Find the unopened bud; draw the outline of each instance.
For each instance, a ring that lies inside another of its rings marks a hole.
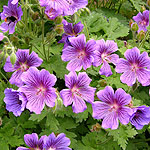
[[[64,29],[63,28],[63,24],[58,24],[60,25],[56,25],[55,30],[58,34],[59,34],[63,33]]]
[[[4,52],[3,50],[0,54],[0,61],[2,61],[4,57]]]
[[[105,80],[101,79],[99,83],[100,85],[100,87],[105,87],[107,84]]]
[[[12,65],[14,65],[16,61],[17,57],[16,59],[16,55],[13,51],[10,56],[10,60]]]
[[[142,29],[138,34],[137,36],[138,40],[143,40],[145,36],[145,33]]]
[[[7,52],[5,55],[5,59],[7,59],[9,55],[8,54]]]
[[[131,28],[131,25],[135,22],[131,19],[130,18],[129,25]]]
[[[147,5],[150,6],[150,0],[147,0]]]
[[[4,37],[3,33],[0,33],[0,40],[1,42],[4,38]]]
[[[39,13],[38,12],[34,12],[32,15],[33,22],[34,21],[38,19],[39,19]]]
[[[139,28],[137,24],[138,23],[133,23],[131,26],[132,30],[134,31],[138,31],[138,27]]]
[[[145,6],[142,6],[140,11],[142,12],[146,10]]]
[[[96,132],[100,131],[101,127],[102,126],[98,123],[96,123],[96,124],[92,126],[91,132],[98,131]]]
[[[61,16],[56,17],[54,21],[56,25],[57,24],[61,24],[63,19],[63,18],[62,14]]]

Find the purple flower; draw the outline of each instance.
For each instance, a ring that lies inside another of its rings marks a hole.
[[[106,42],[102,39],[103,40],[99,40],[95,43],[97,43],[97,48],[95,52],[95,55],[93,65],[97,67],[101,65],[102,64],[103,64],[100,70],[99,71],[100,75],[105,75],[107,77],[113,74],[112,73],[112,72],[110,67],[108,63],[113,63],[115,66],[117,62],[119,58],[120,57],[116,54],[111,54],[114,52],[118,50],[118,46],[117,45],[114,41],[110,40],[107,40]]]
[[[27,146],[29,146],[29,148],[21,147],[19,147],[15,150],[43,150],[44,138],[45,140],[46,136],[42,136],[38,141],[38,135],[35,133],[31,133],[33,134],[28,134],[24,135],[24,140]]]
[[[70,144],[71,143],[69,138],[66,137],[64,133],[59,134],[57,137],[56,137],[54,133],[51,133],[49,136],[44,139],[44,149],[47,150],[70,150],[72,149],[68,147]]]
[[[42,63],[42,59],[38,57],[38,55],[34,52],[32,52],[29,56],[29,50],[24,50],[18,49],[18,51],[16,53],[17,60],[16,61],[13,67],[13,65],[12,65],[10,61],[10,57],[8,57],[4,66],[4,70],[7,72],[14,72],[11,77],[9,81],[12,84],[14,84],[18,86],[22,86],[23,84],[22,79],[21,81],[21,76],[23,72],[27,71],[31,66],[39,67]]]
[[[63,23],[65,33],[62,35],[62,39],[58,42],[61,43],[65,43],[64,48],[69,45],[71,46],[71,45],[68,38],[70,37],[74,37],[75,36],[76,37],[83,29],[84,25],[80,22],[76,24],[75,23],[74,27],[72,23],[69,23],[65,20],[64,19],[62,23]]]
[[[124,90],[120,88],[115,91],[115,94],[113,88],[109,86],[107,86],[104,90],[100,90],[97,94],[97,96],[102,102],[99,101],[93,102],[92,106],[93,108],[93,118],[98,119],[103,119],[102,126],[103,128],[108,129],[106,128],[117,129],[118,127],[118,119],[119,119],[121,123],[125,125],[129,123],[129,119],[132,114],[132,109],[129,109],[131,108],[124,106],[129,104],[131,100],[131,96],[124,91]]]
[[[86,107],[85,101],[92,103],[94,100],[94,95],[96,88],[90,87],[89,85],[91,81],[91,80],[85,72],[79,72],[78,77],[77,74],[75,72],[71,72],[67,75],[65,75],[65,85],[70,89],[62,89],[64,90],[60,91],[60,94],[63,100],[63,104],[67,107],[67,106],[72,104],[73,102],[72,109],[73,107],[73,112],[77,113],[82,112],[85,110],[86,110],[87,106]]]
[[[72,15],[80,9],[83,8],[85,8],[88,3],[88,0],[68,0],[69,8],[68,9],[64,11],[64,15]]]
[[[144,13],[143,14],[140,12],[135,16],[133,18],[137,23],[139,27],[138,32],[138,33],[142,30],[144,30],[145,33],[147,30],[147,26],[149,26],[149,12],[150,11],[146,10],[142,12]]]
[[[4,90],[5,96],[4,101],[6,104],[6,109],[10,112],[14,112],[12,113],[16,116],[20,116],[22,112],[22,110],[23,112],[26,106],[27,100],[24,94],[24,93],[16,91],[17,90],[10,89],[8,88]]]
[[[89,40],[86,44],[86,38],[84,34],[82,34],[77,37],[70,37],[69,40],[71,44],[71,46],[68,46],[63,49],[62,57],[61,57],[63,61],[70,61],[67,66],[67,69],[70,71],[79,71],[83,68],[85,70],[91,66],[93,61],[94,61],[94,52],[96,43],[95,40]]]
[[[22,80],[26,85],[23,86],[19,88],[19,92],[20,91],[24,92],[28,100],[26,107],[28,109],[32,112],[35,112],[36,114],[40,114],[43,109],[45,105],[45,102],[48,107],[54,107],[55,105],[55,100],[57,96],[56,96],[55,92],[55,88],[51,87],[55,85],[56,80],[57,80],[55,76],[44,69],[43,68],[40,72],[36,67],[32,67],[27,70],[27,71],[22,74],[21,78]]]
[[[5,22],[2,23],[0,27],[0,28],[3,32],[7,32],[9,29],[9,34],[13,34],[15,31],[15,27],[17,23],[17,22],[21,20],[21,17],[23,14],[21,7],[22,6],[18,7],[18,3],[17,2],[14,6],[12,3],[12,0],[9,0],[8,2],[8,6],[3,6],[3,12],[1,14],[1,19],[5,21]]]
[[[143,105],[144,106],[140,106],[136,108],[133,108],[133,113],[131,117],[130,116],[130,120],[131,124],[135,126],[138,130],[143,128],[143,126],[149,124],[150,120],[150,107],[147,107]]]
[[[123,73],[120,78],[120,80],[124,83],[125,83],[129,86],[131,86],[136,82],[136,78],[142,85],[147,82],[148,79],[150,79],[150,70],[146,69],[147,67],[150,68],[150,58],[148,56],[147,52],[143,52],[141,55],[139,49],[137,47],[133,47],[135,48],[129,49],[124,53],[124,55],[127,60],[123,59],[124,58],[119,59],[115,69],[117,73]]]
[[[4,37],[3,33],[0,33],[0,40],[1,42],[4,38]]]

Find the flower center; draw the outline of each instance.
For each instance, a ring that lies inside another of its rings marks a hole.
[[[145,26],[146,25],[146,21],[144,20],[140,22],[141,27],[142,26]]]
[[[101,60],[106,60],[107,58],[107,54],[106,53],[102,53],[101,58],[103,59]]]
[[[131,69],[133,72],[137,72],[136,71],[138,68],[137,64],[133,64],[131,67]]]
[[[71,90],[72,93],[78,95],[78,96],[82,96],[79,92],[79,90],[75,85]]]
[[[115,112],[118,111],[119,106],[116,104],[112,104],[114,105],[111,105],[109,110],[110,112],[115,111]]]
[[[27,71],[29,67],[25,64],[21,64],[20,68],[22,72],[23,72]]]
[[[46,89],[42,86],[38,88],[37,91],[36,95],[43,95],[44,96]]]
[[[79,58],[83,59],[86,55],[85,51],[81,51],[80,53],[79,51],[78,58],[81,59]]]
[[[11,16],[10,17],[6,17],[4,20],[7,24],[8,22],[8,26],[11,22],[14,22],[19,19],[15,18],[17,17]]]

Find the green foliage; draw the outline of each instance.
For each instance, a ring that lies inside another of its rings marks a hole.
[[[118,143],[123,150],[125,150],[127,146],[129,138],[134,138],[134,137],[137,133],[138,132],[129,125],[124,126],[122,125],[121,125],[118,129],[114,130],[109,130],[109,134],[107,135],[113,136],[113,140],[118,142]]]

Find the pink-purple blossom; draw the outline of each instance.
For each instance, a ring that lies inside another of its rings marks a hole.
[[[132,86],[136,81],[137,79],[143,86],[150,78],[150,70],[146,68],[150,68],[150,59],[147,52],[142,52],[144,53],[140,54],[140,50],[137,47],[133,47],[135,48],[129,49],[124,53],[126,60],[122,58],[119,59],[115,69],[117,73],[123,73],[120,78],[121,82],[125,83],[129,86]]]
[[[6,109],[10,112],[14,112],[12,113],[16,116],[20,116],[21,114],[24,110],[26,106],[27,100],[26,95],[25,97],[24,93],[20,92],[17,91],[10,88],[11,89],[7,88],[4,92],[5,94],[4,102],[6,103]]]
[[[117,51],[118,49],[117,43],[115,43],[115,42],[111,40],[107,40],[106,43],[103,39],[101,40],[96,41],[97,48],[95,52],[95,55],[93,65],[97,67],[101,65],[102,63],[102,66],[100,70],[99,71],[100,75],[105,75],[107,77],[111,75],[112,75],[112,73],[111,69],[109,65],[109,63],[113,63],[115,66],[117,62],[119,58],[120,57],[116,54],[111,54]]]
[[[11,77],[9,81],[12,84],[14,84],[20,87],[21,85],[22,87],[23,83],[21,79],[21,77],[22,73],[26,71],[32,66],[39,67],[42,63],[43,60],[40,58],[38,56],[35,52],[33,52],[30,54],[29,55],[29,50],[24,50],[18,49],[18,52],[17,50],[16,55],[17,59],[14,65],[12,65],[10,60],[10,56],[9,55],[4,66],[4,70],[7,72],[14,72]]]
[[[61,133],[57,135],[57,136],[53,133],[52,132],[49,136],[44,139],[44,146],[43,146],[45,150],[73,150],[67,146],[69,146],[71,142],[69,138],[68,139],[64,133]]]
[[[143,11],[143,13],[140,12],[135,16],[132,18],[135,20],[138,25],[139,29],[138,30],[138,34],[142,29],[145,33],[147,30],[148,25],[149,27],[149,12],[150,11],[147,10]]]
[[[46,138],[45,134],[43,137],[42,135],[40,139],[38,139],[38,135],[35,133],[31,133],[33,134],[25,134],[24,136],[24,140],[26,144],[29,148],[21,147],[19,147],[15,150],[43,150],[44,139]]]
[[[64,90],[60,91],[60,94],[63,100],[63,103],[66,107],[72,104],[73,102],[72,109],[73,107],[73,112],[78,113],[82,112],[87,109],[87,107],[85,101],[92,103],[94,100],[94,95],[96,88],[90,87],[89,85],[92,80],[91,80],[85,72],[79,72],[78,77],[76,73],[77,72],[71,72],[67,75],[65,75],[65,85],[70,89],[62,89]]]
[[[19,0],[12,0],[12,2],[11,3],[15,5],[17,3],[18,3]]]
[[[2,23],[0,27],[0,30],[4,31],[2,32],[7,32],[9,29],[9,34],[13,34],[15,31],[15,27],[17,23],[17,22],[21,20],[21,15],[22,17],[23,13],[20,5],[18,8],[18,3],[14,4],[11,3],[14,1],[10,0],[8,2],[8,6],[3,6],[3,12],[1,14],[1,19],[5,21],[5,22]]]
[[[106,129],[109,128],[113,129],[117,129],[119,124],[118,120],[120,120],[121,123],[125,125],[129,123],[129,119],[132,114],[132,109],[126,106],[127,105],[131,102],[131,96],[124,91],[124,90],[120,88],[118,89],[114,92],[113,88],[109,86],[106,86],[104,90],[100,90],[97,94],[97,97],[102,101],[97,101],[92,103],[93,113],[93,118],[98,119],[103,119],[102,123],[102,127]]]
[[[141,106],[131,109],[133,110],[133,113],[131,117],[130,116],[130,120],[131,124],[135,126],[137,130],[138,129],[139,130],[143,128],[143,126],[149,124],[150,122],[150,107],[144,106],[145,105]]]
[[[3,33],[0,33],[0,40],[1,42],[4,38],[4,37]]]
[[[86,38],[84,34],[82,34],[76,37],[71,37],[70,36],[69,41],[71,45],[72,46],[68,46],[63,49],[61,58],[62,58],[63,61],[70,61],[67,65],[67,69],[70,71],[79,71],[83,68],[85,70],[91,66],[93,61],[94,61],[94,55],[95,47],[96,43],[94,39],[90,40],[86,43]]]
[[[25,85],[20,87],[19,90],[19,91],[24,92],[28,100],[26,107],[28,109],[32,112],[35,112],[36,114],[40,114],[43,109],[45,105],[45,104],[49,107],[54,107],[55,105],[55,101],[57,96],[56,96],[55,92],[55,88],[52,87],[55,85],[56,80],[57,80],[55,76],[44,69],[43,68],[40,72],[36,67],[30,67],[27,71],[22,74],[21,78]]]

